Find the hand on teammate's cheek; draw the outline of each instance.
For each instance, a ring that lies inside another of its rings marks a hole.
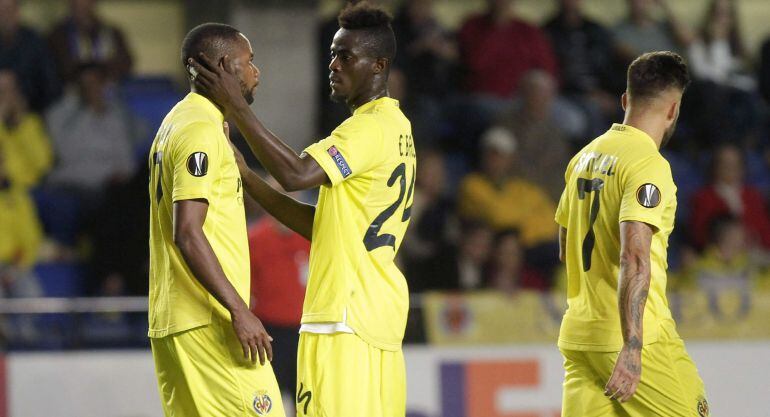
[[[242,96],[241,84],[237,77],[233,74],[234,68],[232,62],[228,56],[223,57],[219,64],[215,64],[202,52],[197,59],[189,58],[188,63],[196,70],[197,74],[193,79],[196,89],[214,101],[226,110],[227,114],[239,99],[245,101]]]

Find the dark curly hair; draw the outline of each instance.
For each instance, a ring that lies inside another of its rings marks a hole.
[[[241,32],[229,25],[218,23],[204,23],[190,30],[183,40],[181,51],[181,58],[183,66],[187,66],[187,58],[193,58],[197,59],[200,52],[204,53],[211,59],[217,61],[230,52],[234,43],[239,40]]]
[[[381,8],[372,5],[365,1],[356,1],[351,3],[341,11],[338,17],[338,21],[340,28],[354,31],[363,31],[366,35],[361,39],[366,49],[371,56],[378,58],[386,58],[392,62],[396,54],[396,42],[394,33],[391,24],[393,17]]]
[[[686,62],[680,55],[669,51],[657,51],[643,54],[634,60],[628,68],[627,80],[627,91],[631,98],[638,99],[644,99],[653,98],[672,87],[683,92],[690,83],[691,79]]]

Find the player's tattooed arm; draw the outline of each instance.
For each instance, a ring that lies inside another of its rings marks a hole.
[[[242,94],[240,83],[233,73],[226,55],[218,65],[211,61],[205,54],[201,53],[197,60],[189,59],[188,64],[194,68],[197,74],[194,79],[196,90],[201,92],[224,108],[226,115],[233,120],[254,154],[267,171],[288,191],[294,191],[314,188],[330,182],[326,173],[312,157],[299,155],[289,146],[264,126],[252,111]]]
[[[624,344],[616,362],[615,367],[605,389],[605,394],[622,402],[626,401],[632,397],[641,377],[641,356],[643,344],[643,317],[650,284],[650,250],[653,231],[653,227],[641,222],[630,221],[621,223],[620,228],[621,248],[620,261],[620,273],[618,285],[618,304],[621,322],[621,327]]]

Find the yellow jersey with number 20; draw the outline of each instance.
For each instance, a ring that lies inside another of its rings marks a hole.
[[[308,147],[305,152],[315,159],[332,182],[321,187],[313,225],[308,284],[303,310],[302,323],[345,323],[367,343],[384,350],[400,350],[406,323],[409,298],[406,281],[393,260],[401,244],[409,222],[414,190],[416,158],[410,123],[400,110],[398,101],[386,97],[371,101],[355,110],[354,114],[333,131],[330,136]]]
[[[651,281],[643,319],[643,343],[648,344],[657,341],[660,325],[673,323],[666,298],[668,237],[673,229],[676,206],[676,191],[669,164],[660,153],[655,142],[644,132],[628,125],[614,124],[611,129],[588,144],[570,161],[565,174],[566,184],[556,214],[556,222],[567,229],[566,252],[568,307],[563,319],[559,339],[559,347],[563,349],[593,351],[619,351],[623,345],[617,294],[619,273],[620,241],[619,224],[624,221],[640,221],[652,226],[654,231],[651,246]]]

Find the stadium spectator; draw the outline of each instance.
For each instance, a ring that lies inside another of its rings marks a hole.
[[[0,148],[0,214],[0,273],[0,297],[37,297],[43,294],[33,270],[42,238],[41,228],[33,202],[26,188],[15,183],[6,168],[6,156]],[[37,336],[31,319],[21,319],[12,323],[0,321],[0,333],[5,333],[6,339],[24,342],[31,341]]]
[[[514,154],[513,166],[517,175],[525,180],[543,187],[553,201],[559,200],[564,184],[563,176],[553,174],[562,171],[569,161],[571,152],[568,140],[568,133],[564,131],[564,127],[569,127],[569,123],[559,120],[556,101],[556,81],[547,73],[537,70],[526,74],[522,80],[518,100],[507,110],[502,113],[497,126],[507,129],[516,139],[516,150]],[[580,128],[579,120],[572,123],[573,127]]]
[[[616,95],[625,88],[623,78],[618,76],[622,72],[614,71],[615,67],[612,34],[608,29],[589,18],[582,12],[582,0],[560,0],[558,12],[545,24],[544,29],[550,40],[558,60],[561,85],[560,94],[585,111],[590,127],[588,136],[597,135],[610,119],[620,111]]]
[[[494,241],[494,247],[487,275],[488,286],[499,291],[512,295],[521,290],[527,289],[543,291],[547,289],[546,281],[541,275],[526,264],[524,251],[520,241],[518,232],[514,230],[504,230],[497,234]]]
[[[57,157],[57,162],[47,181],[49,191],[53,190],[63,200],[74,200],[79,209],[68,215],[76,218],[56,218],[57,223],[67,223],[76,225],[76,231],[70,230],[55,234],[60,243],[72,244],[85,225],[81,220],[95,221],[91,216],[102,202],[106,188],[124,183],[131,177],[135,167],[132,145],[133,139],[132,119],[118,102],[107,98],[107,75],[105,67],[94,63],[80,65],[78,72],[77,93],[65,95],[62,100],[53,106],[47,115],[47,123]]]
[[[31,110],[41,113],[60,94],[61,90],[54,63],[51,58],[45,43],[33,29],[21,24],[20,20],[18,0],[0,0],[0,69],[11,69],[19,78],[18,82]]]
[[[297,373],[296,367],[300,322],[306,285],[308,277],[310,242],[286,227],[270,215],[264,215],[249,227],[248,233],[250,252],[251,276],[251,311],[260,318],[266,330],[273,338],[274,358],[271,362],[280,388],[284,396],[293,399],[296,387]],[[268,182],[273,186],[281,189],[277,182],[273,178]],[[298,197],[297,193],[293,193],[294,198]],[[294,400],[286,402],[293,404]]]
[[[745,316],[750,308],[750,293],[751,285],[750,281],[753,267],[747,240],[745,228],[740,219],[727,215],[723,215],[713,219],[710,225],[710,243],[696,265],[696,278],[700,287],[707,293],[711,312],[717,318],[724,318],[723,307],[720,302],[723,293],[736,291],[740,296],[740,307],[737,316]]]
[[[770,103],[770,36],[763,41],[760,49],[758,71],[759,91],[766,103]]]
[[[426,150],[419,153],[420,162],[417,166],[416,182],[413,202],[411,208],[411,223],[399,252],[405,267],[405,272],[410,284],[410,290],[418,292],[423,291],[423,278],[433,273],[432,269],[435,265],[435,259],[446,256],[457,232],[456,220],[454,214],[454,203],[448,194],[446,179],[446,170],[444,157],[440,152],[433,150]]]
[[[616,44],[617,51],[624,65],[643,53],[654,51],[672,51],[677,52],[687,47],[692,41],[693,36],[689,28],[677,18],[669,6],[668,0],[628,0],[629,16],[616,26],[613,32]],[[663,20],[657,20],[654,16],[653,6],[658,6],[663,15]]]
[[[528,71],[534,69],[543,69],[555,77],[557,72],[556,60],[549,41],[541,30],[517,18],[513,13],[510,0],[486,0],[487,9],[483,14],[472,16],[464,22],[458,34],[461,62],[466,75],[465,84],[468,91],[475,94],[488,95],[500,98],[510,98],[515,94],[520,78]]]
[[[481,170],[468,175],[462,180],[458,196],[459,211],[462,218],[485,222],[497,231],[513,228],[519,230],[524,248],[530,248],[556,240],[557,229],[553,219],[555,212],[555,205],[543,188],[524,179],[511,174],[517,146],[515,138],[505,129],[496,129],[486,133],[482,141],[483,150]]]
[[[698,117],[690,123],[700,128],[696,134],[700,142],[718,142],[725,139],[725,132],[730,132],[728,138],[743,140],[756,133],[760,123],[759,98],[756,92],[756,81],[746,73],[747,58],[741,37],[736,3],[731,0],[713,0],[697,36],[688,49],[689,65],[696,79],[691,91],[692,99],[689,104],[694,108],[690,111]]]
[[[731,215],[742,221],[748,235],[749,244],[759,246],[770,249],[770,220],[768,216],[767,208],[759,191],[744,182],[745,166],[744,159],[740,149],[733,145],[722,145],[713,154],[711,174],[711,183],[697,191],[692,200],[691,229],[693,244],[700,249],[706,248],[709,235],[709,226],[718,216]]]
[[[741,37],[736,4],[730,0],[713,0],[699,31],[698,35],[690,45],[688,51],[690,67],[697,78],[719,84],[725,84],[739,86],[750,89],[754,87],[753,80],[739,74],[744,68],[746,53]]]
[[[25,98],[20,90],[15,73],[9,70],[0,70],[0,147],[6,156],[5,168],[9,176],[17,186],[28,188],[36,186],[51,167],[53,160],[52,149],[43,123],[39,115],[28,112]]]
[[[439,133],[442,115],[442,101],[454,92],[452,86],[456,85],[457,62],[459,57],[458,47],[452,36],[440,23],[433,12],[433,0],[408,0],[402,4],[393,22],[393,27],[396,37],[399,56],[395,64],[403,72],[406,79],[406,87],[407,95],[401,101],[412,122],[414,135],[424,145],[435,141]]]
[[[442,254],[433,259],[433,263],[430,268],[426,268],[426,274],[418,276],[409,276],[410,292],[418,292],[433,290],[467,291],[483,288],[488,280],[486,276],[486,267],[492,253],[494,233],[490,227],[483,223],[470,221],[463,224],[460,233],[461,239]]]
[[[104,66],[106,74],[109,80],[116,81],[124,80],[130,73],[132,68],[133,60],[123,32],[118,28],[105,23],[97,14],[96,7],[97,0],[69,0],[69,15],[56,25],[49,36],[50,47],[56,60],[61,79],[68,83],[77,81],[79,74],[78,69],[82,64],[96,62]]]
[[[107,188],[103,195],[102,202],[95,210],[89,232],[93,250],[88,263],[89,281],[86,283],[88,294],[115,295],[147,295],[149,282],[147,278],[149,271],[149,261],[147,252],[149,213],[146,209],[150,203],[147,191],[147,181],[149,174],[149,165],[141,162],[137,171],[127,182],[115,184]]]

